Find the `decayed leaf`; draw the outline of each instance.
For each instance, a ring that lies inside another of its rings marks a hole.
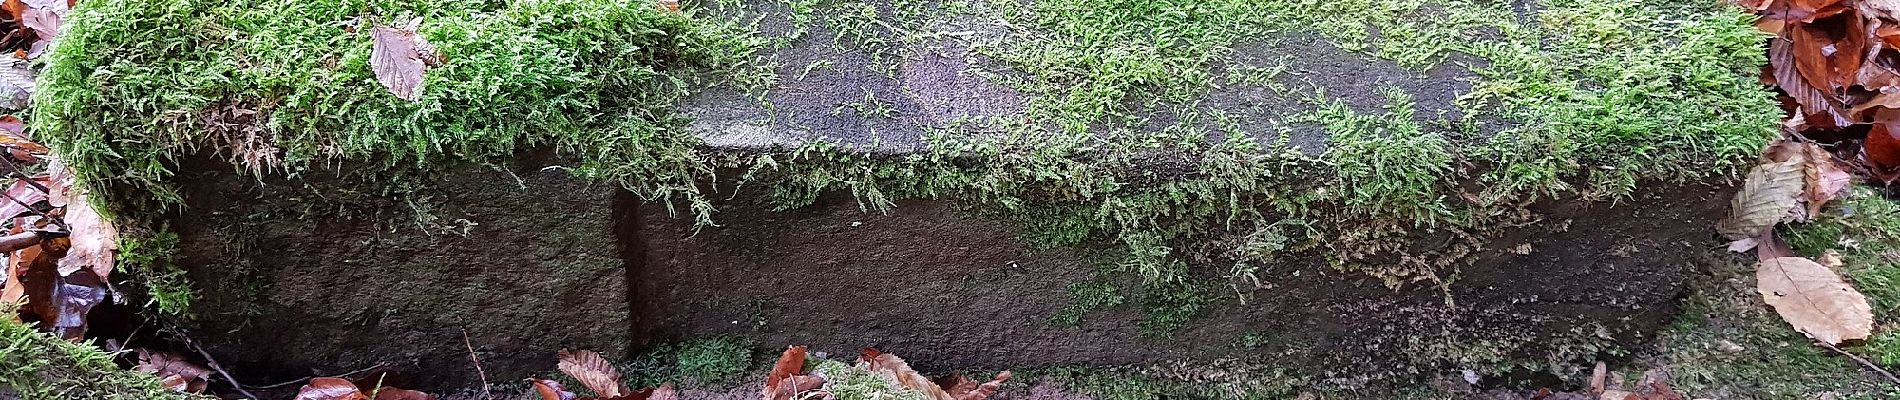
[[[47,155],[50,149],[29,139],[25,132],[25,123],[17,117],[10,115],[0,116],[0,145],[9,149],[22,151],[33,156]],[[21,158],[26,161],[34,158]]]
[[[1845,340],[1866,339],[1872,332],[1872,313],[1865,297],[1830,270],[1811,260],[1798,257],[1782,257],[1760,263],[1757,271],[1758,291],[1783,319],[1811,338],[1830,344],[1838,344]]]
[[[94,209],[87,195],[81,192],[66,206],[63,219],[69,230],[70,246],[64,256],[59,261],[59,270],[62,275],[69,275],[78,270],[85,269],[102,278],[109,277],[115,264],[118,236],[116,228]]]
[[[597,397],[617,397],[631,392],[621,382],[621,376],[609,362],[595,352],[585,351],[569,352],[564,350],[558,353],[559,362],[557,368],[594,392]]]
[[[1747,175],[1742,188],[1732,200],[1730,217],[1717,224],[1718,231],[1731,240],[1759,237],[1787,217],[1797,205],[1798,199],[1804,192],[1804,179],[1803,167],[1798,159],[1784,162],[1774,162],[1758,165]]]
[[[530,378],[529,381],[542,400],[575,400],[577,396],[573,393],[568,391],[558,382],[550,380]]]
[[[301,388],[294,400],[368,400],[366,396],[357,388],[355,384],[345,379],[329,377],[311,378],[309,383]]]
[[[424,72],[435,57],[433,47],[415,31],[422,21],[418,17],[405,26],[375,26],[370,31],[373,43],[370,65],[379,82],[393,94],[400,98],[411,101],[417,101],[421,97]]]
[[[204,391],[209,380],[211,371],[209,369],[190,362],[183,357],[173,353],[141,349],[137,350],[139,362],[134,369],[138,371],[153,374],[158,376],[165,387],[181,392],[200,393]]]

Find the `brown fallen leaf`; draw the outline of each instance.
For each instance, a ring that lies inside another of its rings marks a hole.
[[[923,393],[926,397],[932,400],[957,400],[933,381],[912,369],[904,360],[892,354],[879,352],[874,349],[866,349],[864,353],[859,359],[857,367],[878,374],[902,387]]]
[[[1009,379],[1013,374],[1009,371],[1002,371],[997,374],[993,380],[976,385],[973,389],[965,389],[959,385],[955,388],[946,387],[946,392],[956,400],[985,400],[993,396],[1000,390],[1001,384]],[[956,375],[964,381],[969,379]]]
[[[1857,11],[1847,10],[1837,14],[1809,22],[1796,22],[1788,25],[1789,39],[1792,43],[1797,70],[1809,86],[1821,89],[1838,98],[1840,91],[1856,83],[1867,49],[1869,35],[1866,31],[1865,21]]]
[[[550,380],[529,378],[528,380],[542,400],[574,400],[578,397],[574,393],[567,391],[559,382]]]
[[[1804,175],[1806,182],[1805,198],[1803,199],[1807,204],[1807,217],[1812,218],[1819,215],[1823,205],[1834,199],[1851,184],[1853,176],[1841,168],[1830,153],[1817,144],[1811,143],[1802,143],[1806,155],[1804,159]]]
[[[1871,334],[1873,322],[1871,309],[1865,297],[1829,269],[1809,259],[1797,257],[1782,257],[1760,263],[1757,270],[1758,290],[1764,299],[1786,321],[1809,337],[1828,344],[1838,344],[1846,340],[1865,339]]]
[[[1873,123],[1863,144],[1862,159],[1875,179],[1879,179],[1885,183],[1891,183],[1900,177],[1900,127],[1896,127],[1893,123]]]
[[[583,386],[594,392],[595,396],[607,398],[617,397],[632,393],[621,381],[621,375],[608,361],[595,352],[582,350],[584,351],[569,352],[564,350],[558,353],[558,369],[573,378]]]
[[[435,63],[436,57],[434,48],[416,32],[422,21],[417,18],[402,26],[376,26],[371,29],[372,49],[370,65],[377,80],[393,94],[405,100],[416,101],[421,97],[425,71],[429,65]]]
[[[1593,370],[1592,375],[1589,381],[1589,389],[1592,394],[1600,396],[1607,390],[1606,382],[1607,376],[1607,364],[1599,360],[1596,364]]]
[[[659,387],[652,390],[645,400],[679,400],[679,395],[670,382],[664,383]]]
[[[136,352],[140,362],[133,368],[137,371],[153,374],[159,377],[162,385],[173,390],[190,393],[202,393],[208,384],[211,372],[208,368],[190,362],[182,356],[167,352],[140,349]]]
[[[376,390],[374,400],[435,400],[435,396],[419,391],[402,389],[398,388],[385,386]]]
[[[788,346],[777,360],[768,374],[761,391],[762,400],[772,400],[778,398],[789,398],[793,392],[784,392],[780,390],[780,385],[783,380],[803,374],[807,356],[807,350],[805,346]]]
[[[88,270],[101,278],[109,278],[115,265],[118,237],[117,228],[97,211],[87,195],[82,191],[75,196],[65,208],[63,219],[67,227],[70,246],[58,263],[60,275],[69,275],[82,269]]]
[[[1788,34],[1785,33],[1770,41],[1770,65],[1766,69],[1771,73],[1775,83],[1799,105],[1797,115],[1803,118],[1807,125],[1824,128],[1836,128],[1851,125],[1855,122],[1849,119],[1844,104],[1840,98],[1821,87],[1810,86],[1798,70],[1794,48]]]
[[[309,383],[302,387],[293,400],[369,400],[361,392],[354,383],[344,379],[329,377],[311,378]]]
[[[1740,191],[1738,191],[1731,203],[1730,217],[1718,223],[1717,230],[1731,240],[1760,237],[1790,215],[1790,210],[1795,210],[1800,196],[1804,193],[1805,179],[1802,163],[1797,159],[1783,162],[1772,162],[1758,165],[1749,172]]]

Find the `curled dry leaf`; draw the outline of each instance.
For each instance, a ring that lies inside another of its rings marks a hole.
[[[1841,90],[1856,84],[1867,49],[1868,36],[1864,20],[1857,11],[1848,10],[1811,22],[1797,22],[1788,26],[1793,47],[1797,70],[1808,85],[1825,91],[1831,95],[1837,95]]]
[[[1865,339],[1871,334],[1873,324],[1871,309],[1865,297],[1831,270],[1809,259],[1797,257],[1781,257],[1759,263],[1757,273],[1758,291],[1783,319],[1811,338],[1830,344],[1838,344],[1846,340]]]
[[[807,354],[806,346],[788,346],[775,363],[769,373],[762,389],[762,398],[769,400],[776,397],[776,389],[781,381],[790,377],[803,374]]]
[[[1002,371],[995,376],[993,380],[977,385],[971,389],[964,390],[962,386],[961,382],[955,387],[946,388],[946,390],[955,400],[985,400],[993,396],[1000,390],[1001,384],[1009,379],[1013,374],[1008,371]],[[958,375],[957,377],[964,381],[969,380]]]
[[[679,395],[670,382],[663,384],[659,387],[652,390],[645,400],[679,400]]]
[[[301,388],[294,400],[368,400],[353,383],[345,379],[329,377],[311,378],[309,383]]]
[[[1797,207],[1798,198],[1804,193],[1805,179],[1802,163],[1796,159],[1783,162],[1774,162],[1758,165],[1749,172],[1742,188],[1732,200],[1730,216],[1718,224],[1717,230],[1731,240],[1760,237],[1789,215]]]
[[[902,387],[923,393],[926,397],[932,400],[957,400],[930,379],[913,370],[905,361],[893,354],[878,352],[874,349],[867,349],[859,361],[857,367],[878,374]]]
[[[436,57],[434,47],[416,33],[421,21],[418,17],[405,26],[376,26],[371,29],[372,49],[370,65],[377,80],[393,94],[405,100],[416,101],[421,98],[424,73],[429,65],[435,63]]]
[[[558,369],[568,375],[593,392],[599,397],[610,398],[632,393],[621,382],[621,375],[608,361],[595,352],[585,351],[569,352],[564,350],[558,353]]]
[[[138,371],[153,374],[159,377],[162,385],[170,389],[182,392],[195,393],[200,393],[205,390],[211,373],[209,369],[188,361],[183,357],[173,353],[140,349],[137,351],[139,362],[134,369]]]
[[[541,379],[531,379],[528,380],[542,400],[575,400],[577,396],[563,387],[563,385],[556,381]]]
[[[1822,206],[1834,199],[1852,183],[1852,175],[1841,168],[1832,155],[1820,146],[1813,143],[1801,143],[1806,153],[1804,168],[1804,175],[1807,184],[1804,199],[1807,204],[1807,215],[1811,218],[1820,214]]]

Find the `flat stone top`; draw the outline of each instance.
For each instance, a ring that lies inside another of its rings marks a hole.
[[[770,69],[776,80],[749,88],[727,85],[710,87],[687,99],[680,109],[695,120],[689,128],[711,147],[737,149],[795,148],[822,141],[877,153],[904,153],[925,150],[932,135],[956,137],[1028,130],[1040,135],[1078,134],[1086,136],[1183,134],[1218,142],[1230,134],[1245,136],[1267,146],[1286,146],[1314,157],[1328,148],[1328,133],[1311,115],[1327,104],[1341,104],[1366,115],[1391,114],[1389,90],[1410,95],[1411,120],[1429,130],[1441,130],[1468,115],[1455,101],[1471,90],[1475,76],[1467,65],[1484,61],[1460,54],[1412,68],[1359,51],[1347,50],[1319,33],[1290,30],[1237,38],[1215,49],[1185,49],[1193,43],[1138,49],[1205,57],[1198,62],[1132,66],[1127,68],[1164,67],[1163,74],[1185,77],[1181,81],[1127,84],[1055,81],[1026,62],[1065,54],[1030,54],[1041,47],[1075,47],[1061,33],[1022,24],[1027,16],[1006,17],[1038,6],[1015,3],[1025,9],[1003,9],[993,2],[950,1],[919,5],[877,1],[857,4],[804,6],[773,0],[750,0],[714,11],[718,15],[755,26],[760,36],[773,42],[759,63]],[[1109,99],[1107,109],[1078,118],[1064,108],[1085,95]],[[1117,67],[1098,63],[1122,60],[1169,61],[1138,56],[1116,59],[1082,60],[1068,64],[1099,66],[1096,76],[1114,74]]]

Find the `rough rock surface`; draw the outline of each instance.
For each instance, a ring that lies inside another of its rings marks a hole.
[[[553,367],[552,352],[567,347],[617,353],[626,348],[628,328],[620,247],[613,233],[614,188],[580,183],[531,159],[507,171],[471,166],[416,197],[427,204],[402,204],[359,191],[347,177],[312,176],[298,181],[272,180],[261,185],[216,162],[196,165],[182,176],[193,204],[174,220],[184,263],[199,294],[191,334],[225,364],[260,380],[332,375],[377,366],[399,372],[391,383],[403,387],[451,387],[476,381],[467,346],[472,346],[491,378],[515,380]],[[412,206],[427,207],[429,214],[419,214]]]

